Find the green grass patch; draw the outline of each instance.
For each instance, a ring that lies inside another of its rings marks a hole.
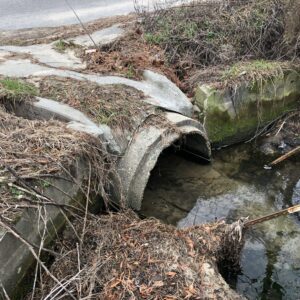
[[[248,82],[250,85],[260,81],[265,81],[271,78],[278,77],[283,77],[284,73],[283,69],[287,67],[283,65],[279,62],[273,61],[260,60],[256,60],[252,61],[240,62],[234,64],[230,67],[225,70],[220,79],[228,84],[243,81]]]
[[[53,48],[58,52],[62,53],[66,51],[69,48],[73,49],[79,46],[74,43],[75,42],[70,41],[66,41],[61,39],[62,40],[59,40],[53,44]]]
[[[37,88],[33,85],[22,81],[17,79],[10,78],[6,78],[4,79],[0,79],[0,97],[5,97],[11,99],[23,99],[38,95],[38,93]]]

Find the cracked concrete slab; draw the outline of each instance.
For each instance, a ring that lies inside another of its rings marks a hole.
[[[86,69],[86,64],[80,58],[76,56],[74,49],[66,48],[64,51],[60,52],[55,49],[57,41],[47,44],[41,44],[26,46],[12,46],[10,45],[0,46],[0,59],[12,53],[24,54],[28,54],[30,55],[39,62],[48,66],[56,68],[74,69]],[[113,42],[124,34],[125,30],[121,28],[119,24],[97,31],[93,32],[90,36],[87,34],[74,37],[66,39],[66,41],[70,41],[75,44],[83,47],[87,47],[94,46],[93,40],[97,45],[104,45]],[[90,37],[91,35],[93,42]]]
[[[173,83],[164,76],[152,71],[145,71],[143,75],[144,79],[143,81],[138,81],[116,76],[102,76],[91,74],[85,74],[72,71],[57,69],[34,64],[28,59],[20,59],[18,60],[7,60],[1,63],[0,64],[0,74],[5,76],[18,77],[51,76],[58,76],[67,78],[71,78],[79,80],[87,80],[102,85],[121,84],[132,87],[144,93],[148,97],[142,101],[144,101],[158,107],[164,108],[164,109],[182,114],[186,116],[192,116],[193,110],[193,106],[189,100],[181,90]]]
[[[97,45],[103,45],[108,44],[116,40],[125,34],[125,30],[120,27],[120,24],[116,24],[116,25],[96,31],[91,34],[93,41],[91,41],[90,37],[86,34],[87,35],[82,35],[67,39],[69,41],[71,41],[78,45],[80,45],[86,47],[94,46],[93,40]]]
[[[86,64],[82,62],[80,58],[76,57],[74,51],[70,49],[67,49],[63,52],[59,52],[54,49],[55,43],[50,44],[45,44],[26,46],[0,46],[0,56],[2,51],[4,53],[10,52],[26,54],[32,55],[33,58],[37,60],[41,63],[52,67],[59,68],[80,69],[84,69],[86,66]]]
[[[15,104],[11,110],[18,116],[30,119],[38,119],[45,120],[56,119],[64,122],[68,122],[67,127],[77,131],[84,132],[94,136],[100,138],[102,142],[106,145],[107,149],[110,153],[119,155],[121,152],[120,148],[115,140],[111,131],[110,127],[104,124],[97,124],[94,122],[83,113],[76,109],[69,106],[69,105],[62,103],[49,99],[39,97],[35,97],[37,101],[28,103],[29,102],[22,102],[17,105]]]

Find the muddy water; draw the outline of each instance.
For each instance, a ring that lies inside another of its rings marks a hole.
[[[267,171],[263,167],[267,160],[256,153],[253,146],[242,145],[237,147],[224,149],[214,154],[214,162],[210,165],[200,165],[189,161],[170,153],[161,156],[159,163],[152,173],[143,204],[142,213],[147,216],[154,216],[168,223],[182,227],[222,219],[231,222],[242,216],[252,218],[265,215],[289,206],[293,203],[300,203],[300,160],[286,161],[276,168]],[[241,262],[241,272],[237,274],[226,274],[228,283],[249,299],[300,299],[300,223],[297,216],[284,216],[257,226],[247,233],[245,246],[242,253]]]

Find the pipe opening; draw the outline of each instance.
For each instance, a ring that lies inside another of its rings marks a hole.
[[[197,199],[198,195],[197,189],[187,189],[185,181],[189,166],[201,165],[205,167],[209,166],[210,160],[207,151],[205,138],[199,135],[192,134],[186,135],[177,140],[161,152],[155,165],[150,174],[149,179],[145,188],[143,198],[140,214],[146,217],[155,217],[169,224],[175,224],[192,209]]]

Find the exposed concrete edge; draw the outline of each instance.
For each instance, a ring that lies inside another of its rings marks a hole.
[[[21,291],[22,293],[22,283],[24,279],[32,269],[36,262],[28,246],[26,245],[9,232],[5,232],[0,239],[0,298],[1,300],[3,287],[11,299],[22,299]],[[60,230],[66,222],[66,217],[61,209],[56,206],[46,205],[41,211],[44,219],[40,218],[39,213],[36,209],[31,208],[24,211],[20,219],[15,226],[16,231],[24,239],[30,243],[39,246],[41,242],[41,237],[44,235],[45,242],[42,247],[47,247],[48,244],[54,240]],[[69,175],[68,180],[58,179],[48,179],[52,186],[45,190],[44,195],[49,197],[56,203],[61,204],[79,206],[83,195],[80,185],[89,175],[88,166],[83,159],[79,159],[74,167],[76,171],[73,175],[76,179],[76,184]]]
[[[114,138],[110,128],[104,124],[97,124],[94,122],[83,113],[78,110],[73,108],[66,104],[50,99],[38,97],[35,97],[36,101],[30,102],[7,103],[5,104],[9,111],[13,111],[17,116],[32,120],[36,119],[41,120],[49,120],[54,119],[69,123],[67,127],[76,131],[84,132],[99,138],[107,147],[107,149],[111,154],[119,155],[121,150]]]
[[[122,28],[122,24],[119,23],[99,30],[93,31],[90,35],[90,36],[86,34],[82,35],[72,36],[74,37],[67,38],[67,41],[71,41],[81,46],[85,47],[89,47],[94,46],[94,42],[98,45],[102,46],[114,42],[124,36],[126,31]]]
[[[220,299],[241,300],[246,300],[246,298],[239,294],[229,286],[219,272],[215,262],[211,260],[205,260],[202,265],[199,276],[201,277],[201,281],[203,288],[204,286],[203,293],[203,299]]]
[[[159,157],[163,150],[167,148],[178,140],[182,140],[191,151],[198,154],[209,158],[211,154],[210,145],[204,130],[201,124],[191,119],[175,113],[166,113],[165,115],[171,126],[177,130],[170,130],[170,127],[165,124],[154,126],[145,125],[140,127],[133,138],[124,155],[120,160],[118,164],[119,183],[121,191],[125,197],[125,204],[130,207],[136,210],[140,210],[141,208],[144,192],[152,170],[156,164]],[[184,138],[190,136],[189,140]]]
[[[66,78],[70,78],[81,81],[86,80],[101,85],[123,85],[131,87],[144,93],[146,98],[141,100],[163,109],[175,112],[191,117],[193,113],[193,106],[190,101],[182,91],[173,83],[163,75],[147,70],[143,74],[144,79],[140,81],[117,76],[102,76],[94,74],[90,74],[80,73],[73,71],[52,68],[32,63],[29,59],[18,59],[14,60],[13,58],[0,62],[0,75],[11,77],[23,78],[27,77],[35,77],[56,76]]]

